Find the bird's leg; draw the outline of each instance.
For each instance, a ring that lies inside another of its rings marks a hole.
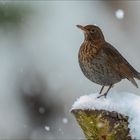
[[[109,91],[112,87],[114,85],[110,85],[108,89],[108,90],[104,93],[105,99]]]
[[[98,98],[102,97],[103,95],[106,99],[106,97],[109,91],[112,87],[114,85],[110,85],[106,92],[103,94],[97,97]]]
[[[99,93],[100,94],[101,94],[104,88],[104,87],[103,85]]]

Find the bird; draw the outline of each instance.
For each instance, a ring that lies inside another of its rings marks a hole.
[[[134,86],[138,88],[138,86],[135,80],[135,78],[140,80],[140,73],[136,70],[130,64],[120,53],[115,47],[106,41],[102,31],[98,26],[94,25],[84,25],[86,26],[79,25],[75,25],[83,31],[84,35],[84,40],[79,50],[78,57],[79,64],[82,71],[85,76],[91,81],[102,86],[102,87],[97,98],[99,98],[103,96],[106,97],[109,91],[114,85],[115,84],[119,82],[123,79],[128,79]],[[102,94],[103,90],[105,86],[109,86],[108,87],[107,91]]]

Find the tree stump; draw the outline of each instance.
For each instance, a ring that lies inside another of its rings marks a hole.
[[[130,135],[130,131],[128,127],[128,117],[118,113],[114,111],[110,112],[110,111],[103,110],[99,110],[77,109],[72,109],[72,111],[71,111],[74,115],[76,119],[83,131],[87,140],[132,140],[131,136]]]

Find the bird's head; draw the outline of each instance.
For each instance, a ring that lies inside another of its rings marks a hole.
[[[80,26],[82,25],[77,25],[77,27],[81,29],[84,33],[85,37],[85,40],[89,41],[93,41],[104,40],[104,38],[103,34],[101,30],[98,26],[92,25]]]

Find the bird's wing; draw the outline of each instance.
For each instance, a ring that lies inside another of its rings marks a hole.
[[[128,78],[126,79],[130,80],[137,88],[138,86],[135,80],[134,81],[134,77],[137,72],[127,61],[113,46],[106,42],[103,44],[101,45],[103,45],[102,49],[105,54],[107,55],[107,59],[108,63],[112,66],[112,68],[120,74],[123,78]]]

